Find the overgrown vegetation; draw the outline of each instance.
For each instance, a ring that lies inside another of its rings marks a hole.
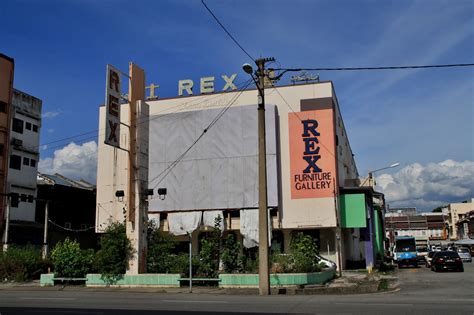
[[[176,268],[176,265],[182,265],[180,259],[177,259],[176,255],[172,255],[176,243],[172,235],[160,231],[158,226],[156,226],[151,220],[148,225],[148,232],[147,237],[148,243],[147,266],[147,273],[167,273]]]
[[[229,234],[226,238],[223,246],[222,253],[221,257],[222,257],[223,270],[227,273],[231,273],[236,272],[242,269],[241,254],[241,247],[239,243],[235,239],[234,234]]]
[[[9,246],[7,250],[8,251],[0,252],[0,281],[13,281],[20,282],[29,281],[34,279],[38,279],[41,273],[45,273],[50,265],[49,261],[42,259],[40,250],[32,246],[16,247],[18,246]]]
[[[100,250],[96,253],[91,249],[83,251],[77,241],[68,239],[57,244],[51,252],[51,261],[55,275],[64,277],[79,278],[85,277],[87,273],[98,272],[107,284],[112,284],[121,279],[127,270],[129,260],[133,253],[131,243],[126,234],[126,228],[124,223],[111,223],[100,239]],[[223,238],[221,229],[222,217],[215,218],[214,227],[208,235],[201,240],[201,246],[199,254],[192,257],[192,276],[213,278],[217,277],[219,272],[232,273],[257,273],[259,261],[256,248],[248,249],[243,249],[232,233]],[[160,231],[158,226],[150,223],[148,227],[148,236],[147,273],[177,273],[185,276],[189,276],[189,253],[176,254],[177,243],[173,235]],[[293,236],[290,247],[292,252],[286,254],[272,252],[269,263],[271,273],[285,273],[316,272],[322,269],[318,262],[318,250],[314,237],[298,233]],[[46,272],[50,264],[41,258],[41,251],[33,247],[11,247],[5,252],[0,253],[0,281],[26,281],[39,278],[40,274]]]
[[[56,276],[75,278],[80,278],[85,277],[87,273],[91,270],[94,260],[94,252],[92,249],[82,250],[79,243],[77,241],[67,238],[62,242],[57,243],[51,253],[51,260],[54,267],[54,271]]]
[[[221,228],[222,218],[221,216],[217,216],[214,223],[214,227],[208,238],[203,238],[201,241],[201,249],[199,254],[200,262],[198,272],[201,276],[213,278],[218,276],[219,266],[221,247],[221,242],[222,232]]]
[[[121,279],[125,273],[128,265],[128,262],[133,253],[131,243],[126,234],[126,228],[124,223],[111,223],[105,231],[100,240],[100,249],[96,255],[96,267],[102,278],[106,283],[111,284]]]
[[[299,231],[293,238],[291,244],[291,249],[293,257],[293,272],[316,272],[321,270],[321,266],[318,264],[317,257],[319,253],[316,243],[316,241],[311,235],[305,235]]]

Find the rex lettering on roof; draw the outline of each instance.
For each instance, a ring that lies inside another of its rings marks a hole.
[[[334,194],[334,184],[336,180],[336,171],[335,132],[333,120],[333,108],[321,109],[296,113],[289,113],[289,133],[290,165],[291,199],[332,197]]]
[[[120,112],[121,82],[120,71],[116,69],[110,65],[107,65],[106,84],[106,97],[105,101],[106,113],[105,117],[106,121],[106,131],[104,143],[116,147],[120,147]]]

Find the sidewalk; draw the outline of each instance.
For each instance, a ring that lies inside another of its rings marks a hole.
[[[289,287],[271,288],[271,295],[277,295],[282,294],[286,295],[337,294],[363,294],[397,290],[398,286],[398,280],[394,275],[370,274],[359,272],[343,272],[343,276],[335,279],[323,285],[312,285]],[[113,292],[132,292],[151,293],[174,294],[190,294],[189,287],[172,288],[166,287],[86,287],[82,285],[74,285],[47,287],[41,287],[38,280],[30,282],[22,283],[10,282],[12,283],[0,283],[0,291],[6,290],[31,291],[81,291],[100,292],[104,291]],[[192,294],[233,295],[259,295],[259,288],[222,288],[206,286],[192,286]]]

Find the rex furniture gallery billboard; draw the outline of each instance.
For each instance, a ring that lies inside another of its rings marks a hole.
[[[334,197],[337,185],[336,168],[335,136],[333,107],[325,106],[327,107],[295,113],[289,113],[289,133],[290,167],[291,195],[291,199],[319,198]]]

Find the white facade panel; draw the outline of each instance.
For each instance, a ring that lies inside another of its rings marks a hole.
[[[220,113],[222,109],[211,109],[165,115],[161,117],[151,117],[150,122],[150,158],[150,177],[149,187],[165,187],[169,191],[164,201],[157,197],[150,199],[150,211],[163,211],[209,209],[234,209],[258,207],[258,146],[257,105],[230,108],[216,124],[212,126],[178,163],[179,157],[201,136],[203,131]],[[269,104],[266,108],[267,166],[268,196],[268,207],[278,207],[276,148],[276,107]]]

